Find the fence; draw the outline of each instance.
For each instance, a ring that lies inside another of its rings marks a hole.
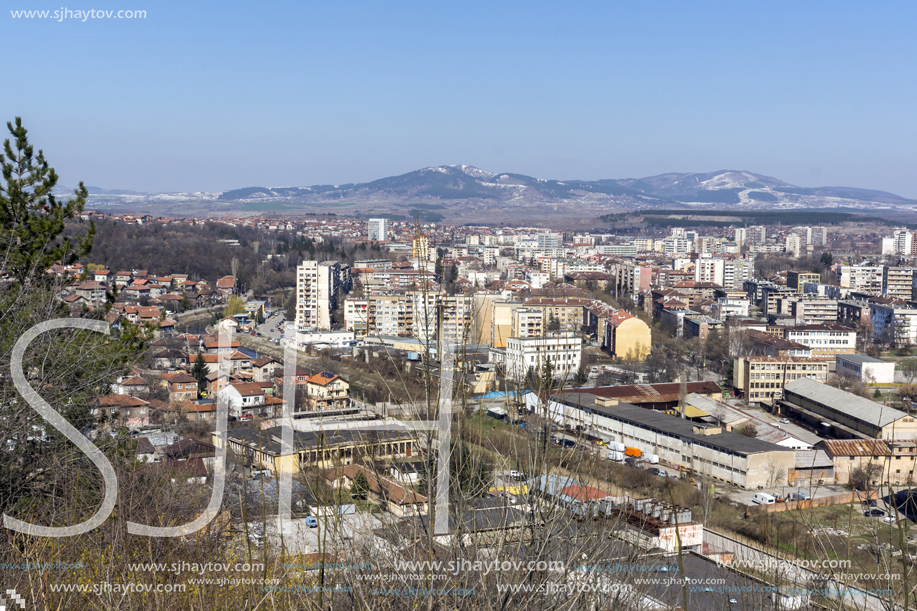
[[[877,490],[869,491],[868,498],[866,493],[859,491],[829,496],[813,498],[808,500],[788,501],[765,505],[753,505],[748,507],[745,513],[745,517],[788,511],[799,509],[810,509],[816,507],[821,507],[845,504],[857,501],[861,501],[867,498],[873,499],[877,499]]]

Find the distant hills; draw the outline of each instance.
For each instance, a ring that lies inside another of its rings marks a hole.
[[[267,187],[255,186],[215,193],[145,193],[89,187],[93,204],[153,209],[157,204],[171,204],[166,207],[181,214],[180,202],[195,202],[195,210],[292,211],[303,205],[313,211],[333,207],[342,212],[376,211],[411,206],[441,209],[446,216],[478,214],[481,210],[526,207],[557,213],[588,214],[649,208],[779,209],[832,207],[837,208],[917,208],[917,202],[891,193],[848,187],[803,188],[766,176],[745,171],[727,170],[705,173],[670,173],[642,178],[608,179],[591,181],[542,179],[515,173],[495,173],[468,165],[445,165],[425,168],[404,174],[362,183],[292,187]]]
[[[337,200],[360,201],[413,201],[436,200],[443,202],[466,200],[499,203],[506,205],[580,201],[596,203],[606,201],[621,204],[714,204],[757,207],[776,204],[792,205],[836,205],[851,202],[871,202],[892,205],[917,205],[916,201],[885,192],[845,187],[801,188],[774,178],[745,171],[725,170],[707,173],[672,173],[637,179],[606,179],[593,181],[541,179],[514,173],[494,173],[465,164],[431,167],[366,183],[275,188],[253,187],[222,192],[218,198],[224,201],[278,201],[312,203]]]

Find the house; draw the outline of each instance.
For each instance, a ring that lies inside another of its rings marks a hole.
[[[173,373],[163,374],[159,377],[168,387],[169,390],[170,402],[177,403],[183,401],[190,401],[197,398],[198,386],[198,381],[193,377],[185,373]]]
[[[230,373],[235,374],[239,372],[246,372],[251,373],[252,369],[252,359],[247,355],[239,351],[235,351],[230,354],[224,356],[224,366],[228,366]]]
[[[85,281],[73,287],[74,294],[84,299],[92,305],[98,305],[105,300],[105,286],[95,281]]]
[[[157,455],[154,447],[147,437],[141,437],[136,440],[136,447],[135,449],[137,460],[142,463],[158,462],[161,460]]]
[[[189,355],[184,351],[176,349],[166,349],[153,353],[153,364],[156,369],[175,369],[189,364]]]
[[[251,363],[253,379],[256,382],[273,382],[275,372],[281,365],[279,362],[269,356],[263,355]]]
[[[250,417],[261,412],[260,407],[264,405],[265,401],[264,393],[260,385],[256,383],[232,383],[219,391],[220,396],[228,402],[230,415],[237,418]]]
[[[217,292],[223,293],[225,295],[229,295],[235,293],[235,279],[231,276],[225,276],[217,280],[216,284],[216,288]]]
[[[368,484],[367,498],[383,509],[399,517],[422,515],[427,514],[428,504],[427,498],[413,491],[410,485],[406,486],[377,474],[361,465],[351,464],[340,469],[329,471],[325,476],[333,483],[339,479],[344,481],[337,484],[351,490],[356,473],[362,473]]]
[[[134,396],[148,395],[150,388],[149,383],[142,377],[135,374],[130,376],[120,376],[115,384],[112,385],[112,392],[115,394],[128,394]]]
[[[207,353],[213,354],[237,351],[241,346],[241,342],[238,340],[230,340],[226,343],[229,345],[220,348],[220,341],[218,336],[207,336],[201,339],[201,343],[203,350]]]
[[[146,401],[126,394],[113,394],[98,397],[94,402],[95,407],[90,410],[92,414],[100,417],[104,416],[117,419],[119,426],[132,427],[144,426],[149,424],[150,403]]]
[[[308,378],[306,386],[310,405],[314,410],[323,410],[345,408],[350,405],[349,384],[339,376],[330,372],[323,371]]]

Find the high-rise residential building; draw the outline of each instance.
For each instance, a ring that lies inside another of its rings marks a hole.
[[[734,241],[741,247],[746,243],[747,239],[747,228],[736,228],[735,230]]]
[[[371,241],[387,241],[387,230],[388,220],[380,218],[373,218],[368,220],[368,239]]]
[[[839,283],[842,288],[849,288],[854,291],[877,295],[882,294],[884,269],[882,266],[868,266],[857,265],[853,266],[841,266]]]
[[[694,280],[697,282],[709,282],[724,286],[724,281],[725,261],[721,258],[715,258],[708,256],[702,256],[695,261],[695,273]]]
[[[827,246],[827,227],[818,226],[816,227],[811,227],[808,238],[808,244],[819,246]]]
[[[785,247],[787,254],[792,256],[799,257],[802,250],[803,250],[804,246],[802,238],[796,234],[791,234],[786,237]]]
[[[766,228],[763,226],[754,226],[746,228],[746,236],[745,245],[750,247],[753,246],[759,246],[766,243]]]
[[[893,237],[895,241],[895,254],[907,256],[912,255],[913,241],[913,234],[906,229],[898,229],[893,232]]]
[[[885,267],[883,277],[883,294],[890,297],[894,297],[906,300],[910,300],[913,292],[914,272],[914,268],[896,267]]]
[[[297,269],[297,283],[296,324],[298,329],[331,329],[331,313],[336,308],[338,295],[342,287],[342,276],[340,262],[328,261],[321,263],[313,261],[303,261]]]
[[[548,249],[555,249],[560,247],[562,242],[560,234],[552,233],[544,233],[542,234],[538,234],[537,239],[537,248],[541,250]]]

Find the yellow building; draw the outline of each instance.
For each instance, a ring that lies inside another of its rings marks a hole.
[[[377,460],[409,458],[414,454],[416,439],[411,433],[399,431],[363,431],[359,430],[293,431],[293,448],[285,451],[282,444],[282,426],[265,429],[239,428],[227,431],[228,448],[245,462],[277,473],[290,472],[295,473],[309,467],[321,469],[336,468],[370,459]],[[213,444],[218,448],[222,448],[223,440],[218,433],[212,433]]]
[[[492,347],[501,348],[505,348],[507,338],[514,336],[513,327],[513,311],[523,305],[518,302],[504,302],[496,301],[492,303],[490,322],[490,330],[489,343]]]
[[[644,360],[649,356],[652,344],[651,331],[648,325],[640,319],[621,310],[617,310],[602,318],[600,322],[601,327],[599,331],[603,340],[603,347],[608,349],[614,358]]]

